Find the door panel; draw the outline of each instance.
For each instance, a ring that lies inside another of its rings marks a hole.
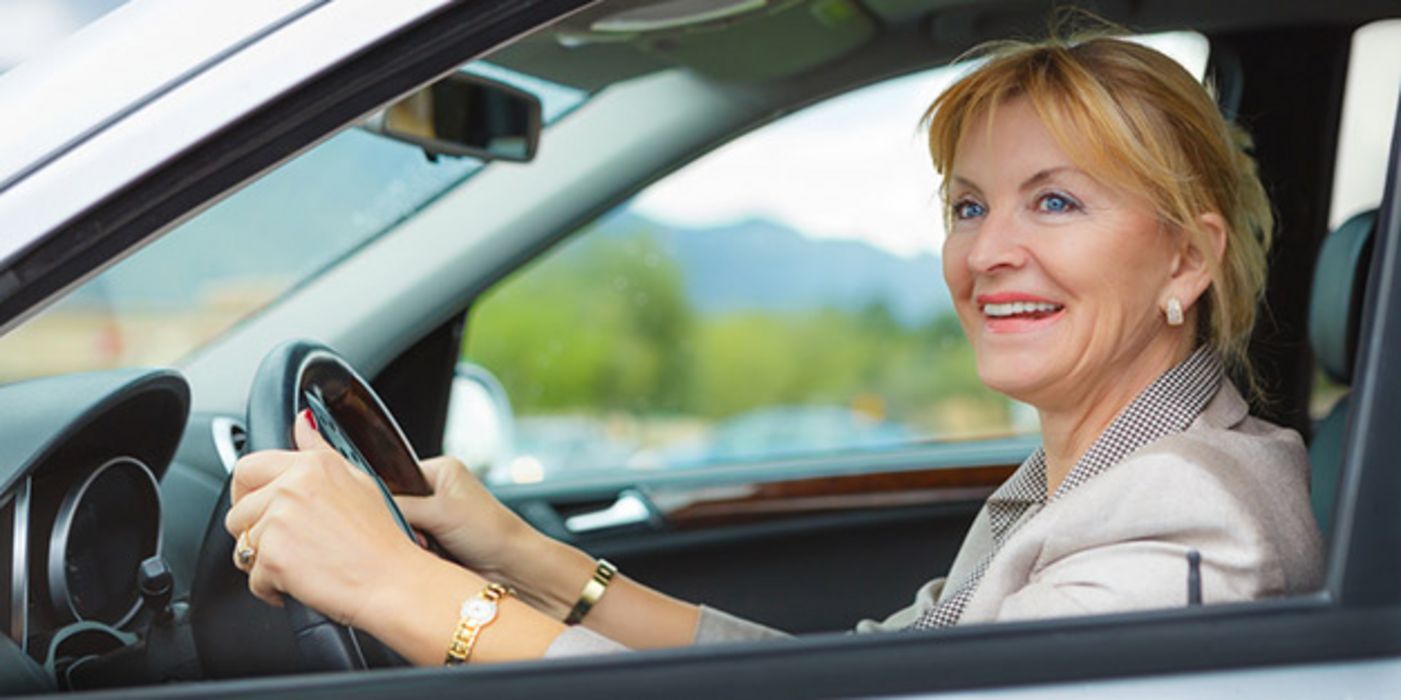
[[[583,492],[558,490],[552,496],[535,489],[525,498],[503,498],[537,528],[616,564],[629,576],[677,597],[704,604],[793,633],[850,629],[859,618],[880,618],[908,604],[919,585],[947,571],[980,504],[1016,467],[1009,461],[1003,464],[941,467],[823,476],[793,475],[783,479],[667,484],[636,483]],[[592,516],[615,507],[620,497],[645,506],[646,516],[602,530],[570,531],[581,515]]]

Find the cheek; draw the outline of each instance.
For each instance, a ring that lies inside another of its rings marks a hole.
[[[972,284],[972,277],[967,264],[968,244],[966,237],[955,234],[949,234],[944,243],[941,255],[942,268],[945,281],[955,302],[959,302],[963,298],[967,296]]]
[[[1136,325],[1134,320],[1152,313],[1169,276],[1170,254],[1159,243],[1152,228],[1145,231],[1127,227],[1121,227],[1082,238],[1079,246],[1068,246],[1042,252],[1042,260],[1059,285],[1068,290],[1080,304],[1094,312],[1090,315],[1115,328]]]
[[[941,261],[944,278],[954,305],[954,309],[966,336],[971,340],[975,337],[974,325],[977,321],[977,310],[971,301],[973,277],[967,264],[969,241],[968,237],[951,234],[946,239],[942,250]]]

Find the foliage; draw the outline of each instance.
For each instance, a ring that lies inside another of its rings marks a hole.
[[[972,352],[954,316],[946,313],[916,328],[900,324],[885,305],[874,301],[857,312],[823,308],[792,312],[762,310],[702,315],[689,303],[679,268],[645,230],[625,235],[582,236],[499,286],[470,313],[465,356],[495,372],[510,393],[516,411],[522,415],[568,412],[691,415],[714,419],[772,405],[844,405],[903,421],[938,434],[955,433],[1008,422],[1006,401],[984,388],[977,379]]]

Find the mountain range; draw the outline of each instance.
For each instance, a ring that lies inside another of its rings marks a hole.
[[[898,321],[907,325],[919,324],[952,308],[937,257],[927,254],[911,257],[898,256],[862,241],[812,238],[771,220],[754,218],[713,227],[691,228],[667,225],[624,210],[594,224],[596,235],[624,237],[646,230],[681,268],[688,298],[702,313],[720,313],[744,310],[791,312],[825,307],[853,311],[878,303],[884,305]]]

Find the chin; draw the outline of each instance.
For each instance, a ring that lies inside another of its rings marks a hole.
[[[980,355],[977,361],[977,369],[980,381],[989,388],[1012,399],[1034,405],[1033,396],[1048,383],[1046,370],[1041,362],[1021,362],[1009,357],[985,358]]]

